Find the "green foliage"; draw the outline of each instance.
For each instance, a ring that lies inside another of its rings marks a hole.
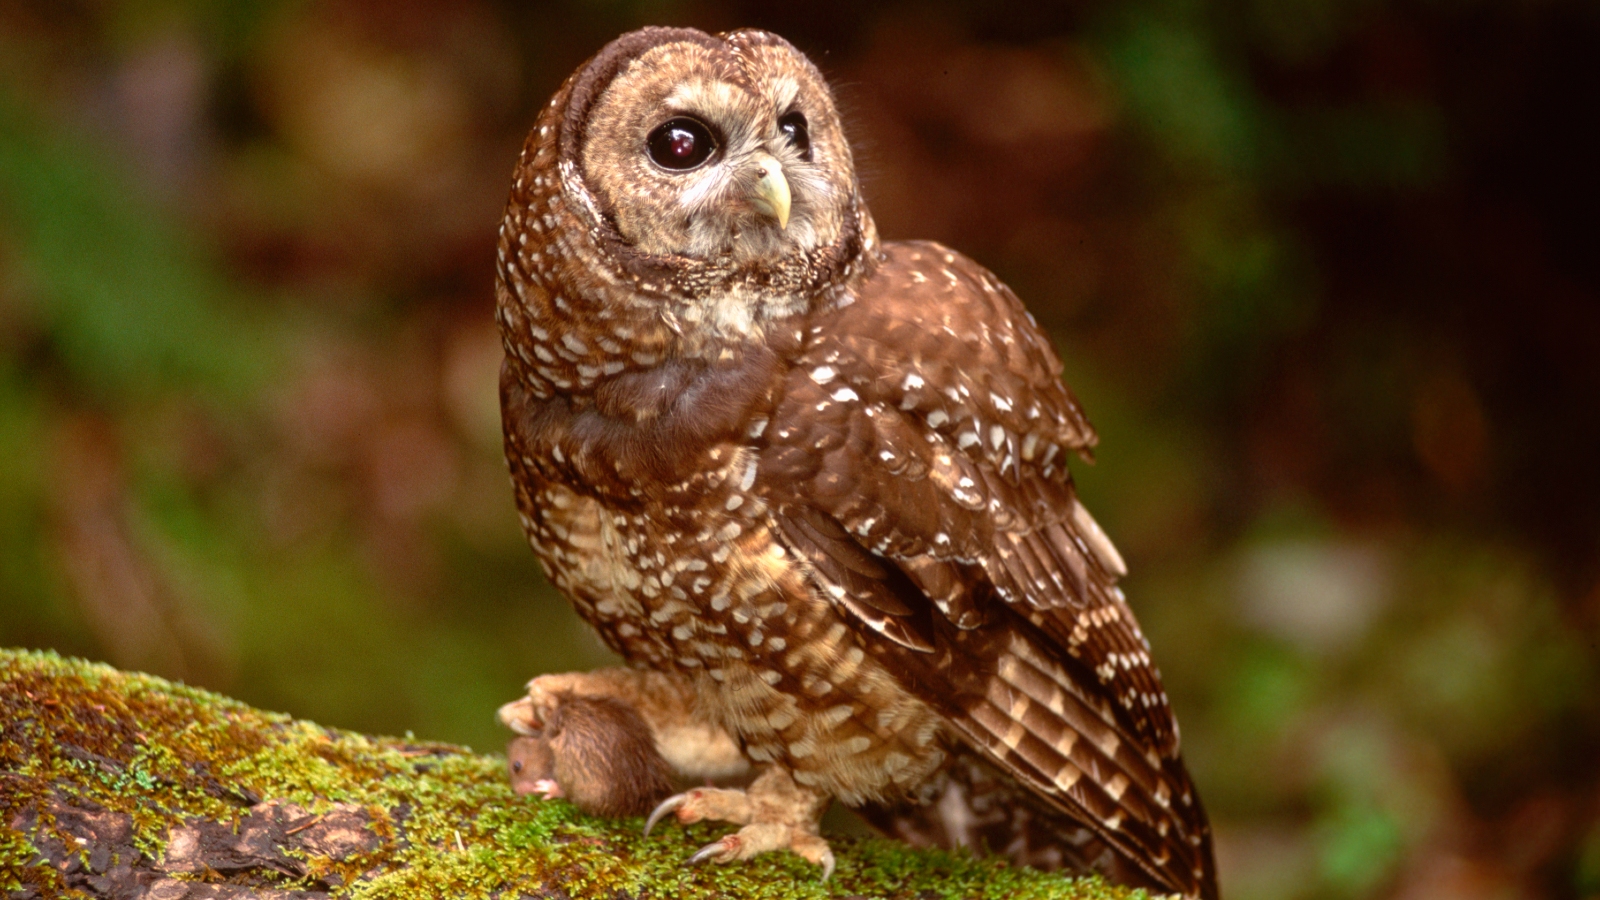
[[[204,391],[220,399],[235,398],[253,391],[273,368],[281,367],[282,342],[272,321],[245,313],[244,304],[217,302],[231,291],[196,251],[195,244],[129,191],[126,181],[77,144],[49,134],[13,98],[0,91],[0,192],[18,259],[38,289],[30,292],[36,325],[51,334],[74,380],[103,401],[133,402],[170,387]]]

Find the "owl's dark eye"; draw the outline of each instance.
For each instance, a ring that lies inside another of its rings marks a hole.
[[[779,130],[787,137],[790,144],[799,150],[802,158],[807,161],[811,161],[811,147],[806,118],[799,112],[791,112],[779,118],[778,123]]]
[[[710,131],[704,123],[688,117],[678,117],[661,124],[651,131],[647,139],[649,155],[655,163],[665,168],[675,170],[688,170],[700,166],[709,158],[716,148],[716,142]]]

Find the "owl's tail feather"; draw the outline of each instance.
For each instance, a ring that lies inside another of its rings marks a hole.
[[[1145,869],[1124,857],[1092,831],[1072,821],[970,749],[953,747],[953,759],[932,784],[928,803],[876,804],[855,809],[872,826],[915,847],[969,848],[981,854],[1000,854],[1014,863],[1048,871],[1095,872],[1116,883],[1164,894],[1173,888],[1154,879]],[[1215,885],[1202,886],[1202,898],[1216,898]]]

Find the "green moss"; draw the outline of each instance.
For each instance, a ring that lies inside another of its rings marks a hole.
[[[832,838],[839,861],[834,879],[823,885],[815,868],[791,854],[771,854],[741,865],[686,868],[683,859],[727,829],[715,824],[663,827],[645,839],[638,819],[615,821],[586,817],[564,802],[515,796],[504,775],[504,760],[451,746],[363,736],[256,710],[201,690],[46,653],[0,650],[0,874],[0,889],[64,887],[56,867],[27,865],[39,852],[32,838],[75,846],[46,813],[28,834],[13,827],[27,811],[48,811],[51,797],[131,816],[134,846],[150,861],[162,858],[172,826],[194,817],[234,827],[264,800],[290,801],[316,816],[348,803],[366,812],[376,848],[331,859],[298,852],[308,871],[302,879],[273,875],[280,887],[330,889],[337,896],[368,898],[537,896],[558,885],[573,900],[641,895],[784,899],[857,896],[891,898],[1039,898],[1095,900],[1143,896],[1090,879],[1076,880],[1016,869],[963,854],[915,851],[890,841]]]

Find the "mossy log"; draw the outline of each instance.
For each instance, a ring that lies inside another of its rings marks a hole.
[[[968,855],[912,850],[891,841],[834,837],[839,869],[828,883],[819,882],[817,869],[791,854],[770,854],[745,864],[686,868],[683,860],[727,826],[664,827],[643,839],[640,820],[603,820],[584,816],[565,802],[516,796],[509,787],[502,758],[441,744],[360,735],[261,711],[203,690],[47,653],[0,650],[0,888],[13,898],[91,897],[208,900],[215,898],[427,897],[582,898],[689,897],[766,898],[1119,898],[1144,897],[1094,879],[1073,879],[1017,869]]]

